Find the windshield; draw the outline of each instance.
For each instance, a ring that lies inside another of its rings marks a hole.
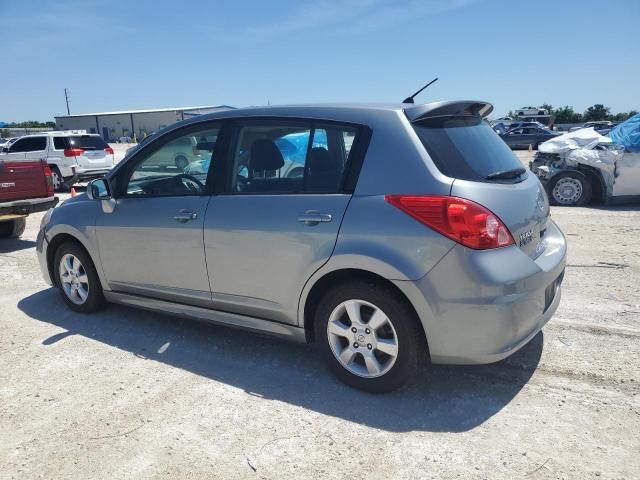
[[[489,176],[496,173],[521,168],[522,164],[505,143],[488,124],[478,116],[449,116],[425,119],[414,124],[414,128],[427,151],[440,171],[449,177],[470,180],[484,180]]]

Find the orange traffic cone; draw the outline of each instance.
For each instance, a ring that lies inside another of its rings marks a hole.
[[[533,152],[532,144],[529,144],[528,150],[530,154],[531,153]]]
[[[77,193],[74,187],[72,187],[70,191],[71,196],[72,198],[76,196],[77,194]]]

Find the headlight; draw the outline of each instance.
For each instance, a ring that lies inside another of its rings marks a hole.
[[[49,222],[54,209],[52,208],[48,210],[47,211],[43,216],[40,223],[40,230],[42,230]]]

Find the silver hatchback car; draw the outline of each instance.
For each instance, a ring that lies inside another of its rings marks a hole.
[[[522,347],[542,328],[558,307],[567,247],[563,234],[550,218],[547,196],[536,176],[527,171],[484,119],[493,108],[486,102],[460,101],[424,104],[291,106],[241,109],[200,116],[176,124],[129,154],[107,177],[90,183],[86,194],[76,196],[44,215],[36,247],[45,280],[59,289],[67,306],[80,313],[92,312],[111,302],[274,334],[319,345],[333,371],[347,384],[370,391],[389,391],[413,377],[425,360],[441,364],[480,364],[498,361]],[[197,169],[156,161],[186,138],[195,140],[199,154]]]

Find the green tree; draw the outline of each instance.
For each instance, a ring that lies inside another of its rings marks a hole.
[[[626,113],[623,112],[612,115],[611,120],[617,122],[621,122],[625,121],[638,113],[637,111],[633,110],[630,111]]]
[[[582,116],[580,113],[576,113],[572,107],[565,105],[564,107],[560,107],[554,111],[555,119],[555,123],[559,124],[578,123],[582,121]]]
[[[554,114],[554,110],[553,106],[549,104],[543,103],[540,108],[545,110],[549,113],[548,114],[552,115]]]
[[[609,107],[606,107],[602,104],[594,104],[585,111],[583,117],[583,121],[593,121],[608,120],[611,116]]]

